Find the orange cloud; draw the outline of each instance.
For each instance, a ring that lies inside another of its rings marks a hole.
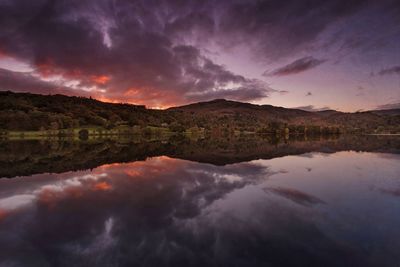
[[[112,99],[107,97],[103,95],[96,96],[96,94],[94,97],[95,99],[103,102],[114,103],[124,103],[135,104],[137,103],[125,102],[121,101],[117,99]]]
[[[62,69],[56,66],[56,65],[52,59],[49,58],[36,63],[37,72],[44,78],[50,77],[52,76],[59,75],[68,80],[76,80],[84,82],[89,82],[93,83],[97,85],[104,85],[110,81],[111,77],[107,75],[87,75],[81,70],[77,68],[69,69]],[[1,57],[1,52],[0,55]]]
[[[153,176],[157,176],[164,173],[169,173],[173,172],[183,164],[185,164],[183,161],[170,158],[166,156],[157,157],[144,161],[139,161],[128,163],[116,163],[104,165],[96,169],[100,173],[108,173],[109,175],[113,173],[125,173],[128,177],[133,178],[147,178]]]
[[[41,203],[48,207],[49,208],[54,208],[56,205],[56,201],[58,197],[59,192],[49,189],[44,189],[40,194],[38,199],[40,203]]]
[[[123,95],[129,97],[135,96],[139,94],[140,94],[140,90],[132,88],[128,89]]]
[[[5,210],[0,209],[0,221],[4,219],[8,214]]]
[[[80,186],[71,186],[73,187],[68,187],[66,188],[62,191],[55,190],[51,188],[47,188],[42,190],[39,195],[38,197],[38,201],[42,204],[46,206],[50,209],[51,209],[55,208],[57,204],[61,199],[66,198],[79,198],[83,196],[84,195],[83,188]]]
[[[91,81],[97,84],[102,85],[106,84],[110,79],[110,76],[102,75],[94,75],[91,77]]]
[[[111,185],[105,182],[98,182],[100,183],[96,183],[94,186],[94,190],[99,191],[106,191],[111,189],[112,187]]]
[[[53,75],[58,74],[51,59],[47,59],[37,63],[36,66],[38,73],[43,77],[48,77]]]
[[[47,59],[36,63],[36,67],[38,72],[41,76],[45,78],[56,75],[61,75],[63,78],[70,79],[80,80],[83,74],[79,69],[62,70],[55,65],[52,59]]]
[[[99,75],[88,73],[86,71],[79,68],[72,68],[66,69],[59,67],[53,59],[49,57],[35,62],[36,72],[43,78],[50,78],[53,76],[60,76],[65,80],[78,81],[82,82],[77,86],[88,86],[92,85],[97,86],[103,86],[104,91],[90,90],[90,96],[100,101],[112,103],[125,103],[137,105],[144,105],[150,108],[159,109],[165,109],[182,103],[182,95],[177,93],[172,90],[162,91],[156,88],[138,87],[129,87],[122,90],[121,88],[109,88],[112,75],[104,74]],[[71,91],[71,94],[77,94],[77,91]],[[69,92],[65,93],[69,95]]]
[[[110,97],[103,94],[97,94],[93,91],[92,97],[99,101],[111,103],[124,103],[136,105],[142,105],[148,108],[157,109],[166,109],[177,105],[181,103],[178,99],[174,100],[175,98],[169,101],[163,97],[161,97],[159,93],[149,93],[148,95],[144,92],[142,93],[140,89],[130,89],[124,93],[120,97],[119,95]],[[158,99],[162,99],[162,102],[157,101]]]

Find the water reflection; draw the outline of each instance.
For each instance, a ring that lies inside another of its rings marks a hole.
[[[8,156],[2,154],[2,162],[12,159],[16,164],[11,171],[2,168],[1,172],[11,176],[13,171],[32,175],[0,180],[0,266],[351,266],[392,266],[400,262],[400,231],[398,227],[400,223],[400,170],[397,140],[372,139],[345,147],[351,140],[330,140],[294,141],[286,143],[271,143],[260,140],[248,141],[250,148],[236,144],[237,152],[232,151],[233,144],[216,149],[214,141],[183,141],[167,143],[128,145],[111,143],[81,144],[61,144],[62,148],[52,149],[45,148],[48,144],[25,146],[9,144],[22,150]],[[67,158],[83,150],[96,157],[78,160]],[[84,164],[94,162],[100,166],[87,169]],[[34,148],[35,153],[28,153],[27,147]],[[141,145],[149,150],[136,151]],[[47,162],[42,151],[48,152]],[[11,150],[3,146],[3,152]]]
[[[223,165],[260,159],[270,159],[290,155],[299,155],[308,156],[307,152],[317,152],[332,153],[345,150],[377,152],[385,153],[400,154],[400,138],[396,137],[362,136],[326,136],[308,137],[300,136],[296,138],[280,140],[270,136],[261,137],[253,136],[246,137],[210,138],[198,140],[182,139],[173,138],[169,140],[145,142],[139,142],[131,140],[94,140],[86,142],[50,141],[28,141],[0,142],[0,177],[7,177],[24,176],[46,172],[59,173],[90,169],[106,164],[137,161],[156,156],[166,156],[216,165]]]

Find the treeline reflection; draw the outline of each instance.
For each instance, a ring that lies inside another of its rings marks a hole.
[[[270,159],[290,155],[298,155],[310,152],[319,152],[330,153],[347,150],[375,152],[400,153],[400,138],[393,136],[317,136],[309,137],[299,136],[286,139],[280,139],[273,136],[253,136],[218,138],[210,138],[194,139],[173,137],[165,140],[139,140],[125,139],[117,140],[61,141],[52,140],[32,141],[0,141],[0,177],[7,177],[24,176],[41,173],[58,173],[90,169],[106,164],[140,161],[150,157],[164,156],[217,165],[223,165],[248,161],[256,159]]]

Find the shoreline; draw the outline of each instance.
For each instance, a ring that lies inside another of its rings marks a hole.
[[[362,135],[373,136],[400,136],[400,133],[395,133],[397,134],[364,134]]]

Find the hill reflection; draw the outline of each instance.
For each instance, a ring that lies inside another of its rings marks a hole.
[[[4,141],[0,143],[0,177],[6,177],[25,176],[40,173],[60,173],[64,172],[91,169],[106,164],[140,161],[150,157],[165,156],[216,165],[223,165],[248,161],[256,159],[270,159],[290,155],[298,155],[310,152],[323,152],[328,153],[351,150],[358,151],[400,153],[400,138],[396,137],[372,136],[320,136],[309,139],[302,137],[290,139],[278,139],[268,136],[264,138],[257,136],[250,136],[246,137],[209,138],[194,140],[182,138],[159,141],[136,142],[129,140],[115,140],[79,141],[72,142],[64,141]]]
[[[250,266],[392,266],[399,262],[400,232],[399,188],[400,158],[399,142],[396,138],[362,137],[344,136],[333,138],[278,140],[255,138],[222,140],[214,139],[190,140],[186,139],[139,143],[116,141],[76,142],[4,142],[1,147],[1,172],[4,177],[26,176],[0,180],[0,266]]]

